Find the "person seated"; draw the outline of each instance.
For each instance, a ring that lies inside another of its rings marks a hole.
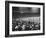
[[[22,25],[22,30],[26,30],[25,29],[26,24],[24,22]]]
[[[30,30],[30,26],[28,25],[26,25],[25,30]]]
[[[17,25],[15,28],[16,32],[17,31],[19,27]]]
[[[22,29],[21,25],[18,25],[18,31],[21,31]]]

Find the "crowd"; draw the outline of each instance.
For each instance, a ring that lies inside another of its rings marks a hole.
[[[12,24],[12,31],[22,31],[33,30],[40,30],[40,23],[33,22],[27,21],[23,21],[19,22],[21,21],[17,21],[13,23]]]

